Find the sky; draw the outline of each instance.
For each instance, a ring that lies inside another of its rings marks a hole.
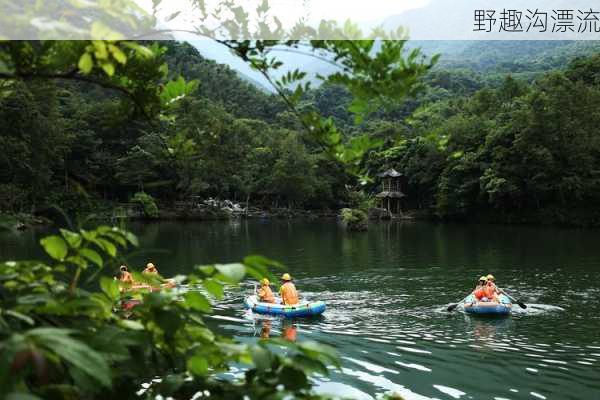
[[[427,5],[430,0],[303,0],[269,0],[270,15],[276,15],[285,27],[291,27],[301,17],[305,17],[309,23],[316,23],[322,20],[334,20],[340,23],[350,20],[364,27],[372,26],[381,22],[387,17]],[[159,16],[164,18],[178,11],[183,11],[174,19],[165,23],[169,28],[186,30],[193,28],[197,13],[191,5],[194,1],[186,0],[163,0],[159,7]],[[243,5],[245,10],[252,12],[261,4],[263,0],[235,0],[237,4]],[[135,0],[146,11],[152,11],[152,0]],[[218,0],[205,0],[207,8],[218,3]]]

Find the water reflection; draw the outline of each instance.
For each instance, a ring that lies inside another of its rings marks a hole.
[[[252,315],[243,309],[243,298],[251,290],[252,282],[238,290],[227,290],[225,299],[216,304],[215,322],[222,332],[244,341],[258,340],[262,337],[285,337],[291,340],[313,340],[336,347],[342,357],[342,370],[332,370],[330,378],[319,378],[316,383],[321,392],[368,400],[383,392],[396,391],[406,399],[553,399],[596,400],[600,398],[600,293],[597,283],[600,279],[600,231],[518,227],[438,225],[424,223],[374,224],[366,234],[347,234],[334,223],[305,222],[243,221],[238,223],[165,223],[134,226],[144,247],[166,249],[168,253],[157,254],[153,259],[166,277],[185,272],[194,264],[237,261],[249,254],[261,254],[284,263],[291,274],[296,277],[298,290],[305,298],[326,301],[328,308],[322,319],[289,321]],[[489,320],[468,316],[459,310],[448,314],[446,306],[461,300],[472,288],[472,282],[484,272],[492,272],[506,291],[528,303],[526,311],[515,306],[510,318]],[[28,258],[35,254],[39,237],[31,234],[0,239],[0,252],[7,258]],[[142,265],[147,261],[146,256],[132,259],[131,265]]]
[[[257,319],[260,324],[260,330],[259,334],[260,338],[265,339],[271,338],[277,336],[277,332],[272,333],[274,321],[280,326],[280,337],[289,341],[295,342],[297,339],[298,329],[296,324],[294,321],[286,319],[279,319],[261,318]]]

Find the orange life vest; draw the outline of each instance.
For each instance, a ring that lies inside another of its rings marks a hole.
[[[485,286],[484,290],[485,296],[486,297],[489,299],[493,299],[496,295],[496,288],[495,284],[491,283],[489,283]]]
[[[126,271],[122,271],[121,274],[120,280],[123,282],[129,283],[133,284],[133,279],[131,273],[130,273]]]
[[[282,298],[283,304],[288,305],[293,305],[298,304],[298,294],[296,290],[295,285],[291,282],[286,282],[281,286],[280,290],[280,294]]]
[[[268,286],[261,286],[258,291],[258,296],[261,302],[273,303],[275,302],[275,298],[273,293],[270,287]]]
[[[484,288],[478,288],[478,289],[474,291],[474,296],[478,299],[476,300],[481,300],[482,298],[487,297]]]

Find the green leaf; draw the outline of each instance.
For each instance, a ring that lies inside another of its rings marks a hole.
[[[95,243],[105,251],[112,257],[116,257],[117,251],[116,246],[111,242],[105,239],[100,238],[96,238],[95,240],[94,238],[94,244]]]
[[[215,271],[215,267],[211,265],[207,265],[203,266],[200,266],[196,268],[201,271],[204,275],[209,276],[211,276]]]
[[[60,261],[64,260],[68,252],[67,244],[61,237],[55,235],[42,238],[40,242],[46,252],[53,258]]]
[[[101,256],[94,250],[88,248],[84,248],[79,251],[81,255],[101,268],[103,265],[103,260]]]
[[[208,370],[208,361],[204,356],[196,355],[187,360],[187,369],[193,374],[198,376],[202,376],[207,374]]]
[[[125,237],[133,246],[137,247],[139,246],[139,242],[137,236],[130,232],[124,232],[125,236]]]
[[[266,349],[260,346],[253,346],[251,349],[251,354],[252,360],[256,368],[260,371],[264,371],[271,368],[272,360],[272,354]]]
[[[85,52],[80,58],[78,64],[79,70],[85,74],[86,74],[90,73],[93,67],[93,61],[90,53]]]
[[[216,270],[220,273],[222,279],[230,283],[237,283],[241,281],[244,277],[246,272],[245,266],[243,264],[235,263],[230,264],[225,264],[215,265]]]
[[[82,257],[78,255],[67,257],[65,261],[79,266],[84,269],[87,268],[88,264],[85,258]]]
[[[44,347],[49,351],[54,353],[70,364],[79,369],[104,387],[110,387],[111,383],[111,374],[110,369],[105,359],[100,354],[83,342],[68,336],[73,332],[67,329],[51,328],[37,328],[27,332],[27,336],[31,337],[39,346]]]
[[[114,58],[118,62],[122,64],[125,64],[127,60],[127,57],[123,51],[118,47],[112,44],[109,44],[108,47],[111,53]]]
[[[83,237],[85,240],[93,242],[97,236],[98,233],[94,231],[88,231],[81,229],[80,228],[80,232]]]
[[[100,285],[102,290],[111,300],[116,301],[119,297],[120,293],[119,292],[119,283],[117,280],[106,277],[102,277],[100,280]]]
[[[74,232],[64,229],[60,229],[60,231],[63,237],[67,242],[71,248],[77,249],[81,245],[82,239],[81,235],[78,234]]]
[[[104,232],[106,233],[101,234],[114,242],[120,244],[123,248],[127,247],[127,242],[121,233],[113,232]]]
[[[223,285],[216,281],[212,279],[208,279],[202,282],[202,283],[206,290],[212,295],[219,300],[222,299],[224,294]]]
[[[312,358],[306,356],[302,354],[296,354],[290,362],[290,364],[300,368],[307,373],[318,373],[326,376],[329,372],[326,366],[321,362]]]
[[[280,381],[285,387],[287,389],[291,391],[296,391],[308,387],[309,383],[306,374],[302,371],[296,368],[289,366],[284,366],[280,373]]]
[[[186,305],[191,308],[198,311],[205,313],[212,313],[212,308],[210,303],[206,297],[200,293],[196,291],[189,291],[184,296]]]
[[[108,58],[108,53],[106,43],[103,41],[97,40],[93,40],[92,43],[94,47],[95,51],[94,54],[97,60],[104,60]]]
[[[305,355],[316,360],[322,361],[333,364],[339,367],[339,358],[337,353],[335,349],[329,346],[325,345],[312,341],[306,341],[299,344],[298,347]]]
[[[0,310],[1,314],[11,316],[20,320],[30,325],[34,325],[35,323],[33,319],[26,315],[13,310],[6,310],[4,311]]]
[[[107,75],[111,77],[114,75],[115,71],[115,67],[113,63],[109,62],[102,62],[101,64],[101,68],[104,70]]]
[[[139,331],[144,330],[144,325],[138,321],[122,319],[117,323],[121,326],[127,329]]]

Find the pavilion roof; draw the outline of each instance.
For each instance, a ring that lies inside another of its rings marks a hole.
[[[399,172],[392,168],[390,169],[379,174],[378,173],[378,177],[382,178],[389,177],[395,178],[398,177],[403,176],[403,174]]]

